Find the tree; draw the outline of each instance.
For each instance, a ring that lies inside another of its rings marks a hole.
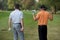
[[[7,8],[7,0],[3,0],[2,4],[3,2],[3,9],[6,10]]]
[[[40,0],[40,4],[42,5],[42,4],[46,5],[50,8],[52,8],[50,9],[56,13],[56,10],[60,9],[59,3],[60,5],[60,0]]]
[[[0,0],[0,9],[3,9],[3,0]]]
[[[18,3],[18,4],[22,5],[21,1],[22,3],[22,0],[8,0],[8,4],[7,2],[8,6],[8,9],[14,9],[14,4]]]
[[[52,4],[56,15],[56,11],[60,9],[59,3],[60,5],[60,0],[51,0],[51,6]]]
[[[23,1],[22,5],[24,9],[32,9],[35,3],[35,0],[23,0]]]
[[[14,0],[8,0],[8,4],[7,2],[8,6],[8,9],[13,9],[14,7]]]

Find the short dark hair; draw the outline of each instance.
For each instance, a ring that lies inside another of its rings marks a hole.
[[[41,5],[40,8],[44,10],[47,10],[47,7],[45,5]]]
[[[15,8],[17,9],[21,9],[19,7],[21,6],[19,4],[15,4]]]

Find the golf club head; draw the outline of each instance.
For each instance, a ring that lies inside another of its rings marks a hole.
[[[32,10],[32,11],[33,16],[36,12],[36,10]]]

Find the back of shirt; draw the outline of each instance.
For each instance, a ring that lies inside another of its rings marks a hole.
[[[47,25],[49,16],[49,12],[45,11],[41,11],[37,14],[36,18],[38,18],[38,25]]]
[[[11,11],[9,18],[12,19],[12,23],[21,23],[21,19],[23,18],[23,14],[22,11],[20,11],[16,9],[16,11],[15,9],[12,13]]]

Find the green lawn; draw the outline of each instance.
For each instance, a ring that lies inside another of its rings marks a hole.
[[[30,11],[26,11],[25,13],[24,11],[24,28],[25,40],[38,40],[38,34],[37,27],[38,29],[37,25],[37,22],[34,21],[32,17],[32,15]],[[48,27],[48,40],[60,40],[60,14],[54,14],[54,19],[51,23],[49,20]],[[13,32],[11,31],[3,31],[3,29],[9,30],[8,29],[8,17],[10,12],[0,12],[0,40],[13,40]]]

